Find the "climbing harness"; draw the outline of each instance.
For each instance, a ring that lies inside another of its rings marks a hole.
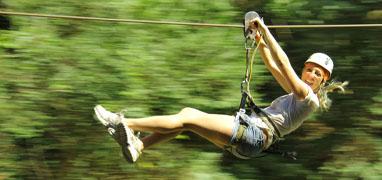
[[[246,70],[245,74],[244,79],[241,83],[241,93],[242,95],[240,103],[239,110],[236,115],[239,120],[240,124],[238,132],[235,138],[236,140],[240,140],[243,136],[243,133],[249,124],[243,119],[248,118],[245,111],[249,110],[256,113],[261,120],[266,124],[270,131],[272,138],[271,144],[273,144],[277,141],[281,139],[281,135],[274,123],[270,118],[266,112],[256,105],[250,92],[250,82],[252,78],[252,70],[253,64],[257,50],[259,46],[259,43],[256,43],[256,30],[250,29],[249,26],[250,21],[256,18],[261,18],[255,11],[251,11],[246,13],[244,19],[244,28],[243,30],[245,39],[246,61]],[[276,147],[270,147],[262,152],[269,153],[275,153],[280,154],[284,157],[296,159],[295,155],[298,153],[292,152],[285,152],[281,151]],[[261,155],[257,157],[262,157],[265,155]],[[262,36],[260,33],[260,39]]]

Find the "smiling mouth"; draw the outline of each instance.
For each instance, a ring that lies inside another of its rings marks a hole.
[[[314,85],[312,84],[314,83],[310,83],[306,81],[305,82],[306,84],[310,86]]]

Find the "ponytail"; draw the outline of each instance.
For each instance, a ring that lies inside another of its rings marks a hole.
[[[333,80],[331,82],[327,83],[322,83],[318,91],[317,95],[319,100],[320,110],[323,111],[328,111],[330,107],[332,102],[330,98],[328,97],[328,93],[329,93],[333,92],[337,90],[341,93],[345,93],[345,86],[349,85],[348,84],[348,81],[342,82],[340,82]]]

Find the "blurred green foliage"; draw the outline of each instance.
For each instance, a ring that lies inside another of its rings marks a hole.
[[[14,178],[27,179],[94,179],[107,178],[214,179],[304,178],[308,179],[347,178],[378,179],[382,176],[381,109],[382,94],[381,85],[381,30],[377,28],[355,29],[306,29],[273,31],[292,61],[297,72],[310,54],[317,51],[326,52],[335,60],[334,76],[341,80],[349,80],[353,94],[332,96],[335,102],[331,111],[313,116],[298,130],[287,138],[283,145],[285,149],[297,150],[300,154],[298,161],[290,161],[277,156],[269,156],[244,162],[222,154],[220,150],[198,137],[188,134],[191,138],[181,138],[147,150],[138,163],[133,165],[126,163],[120,154],[118,146],[92,118],[92,107],[96,104],[102,104],[115,112],[127,107],[127,116],[136,117],[176,113],[181,107],[190,106],[212,113],[232,114],[237,108],[240,97],[240,85],[245,67],[242,30],[229,28],[202,28],[179,26],[113,23],[10,16],[0,16],[0,175],[0,179]],[[252,10],[260,12],[267,24],[321,24],[378,23],[382,20],[378,8],[379,1],[324,1],[282,0],[252,2],[244,0],[218,1],[132,0],[87,1],[61,0],[44,1],[38,0],[0,0],[1,10],[99,17],[239,24],[245,11]],[[266,105],[284,93],[258,60],[254,70],[255,97],[259,104]]]

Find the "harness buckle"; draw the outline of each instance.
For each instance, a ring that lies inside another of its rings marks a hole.
[[[246,50],[250,50],[254,48],[255,48],[256,41],[254,39],[250,39],[246,38],[245,41],[244,46],[245,44],[245,48]]]
[[[242,81],[241,84],[241,93],[242,93],[248,89],[248,87],[249,83],[246,79]]]

